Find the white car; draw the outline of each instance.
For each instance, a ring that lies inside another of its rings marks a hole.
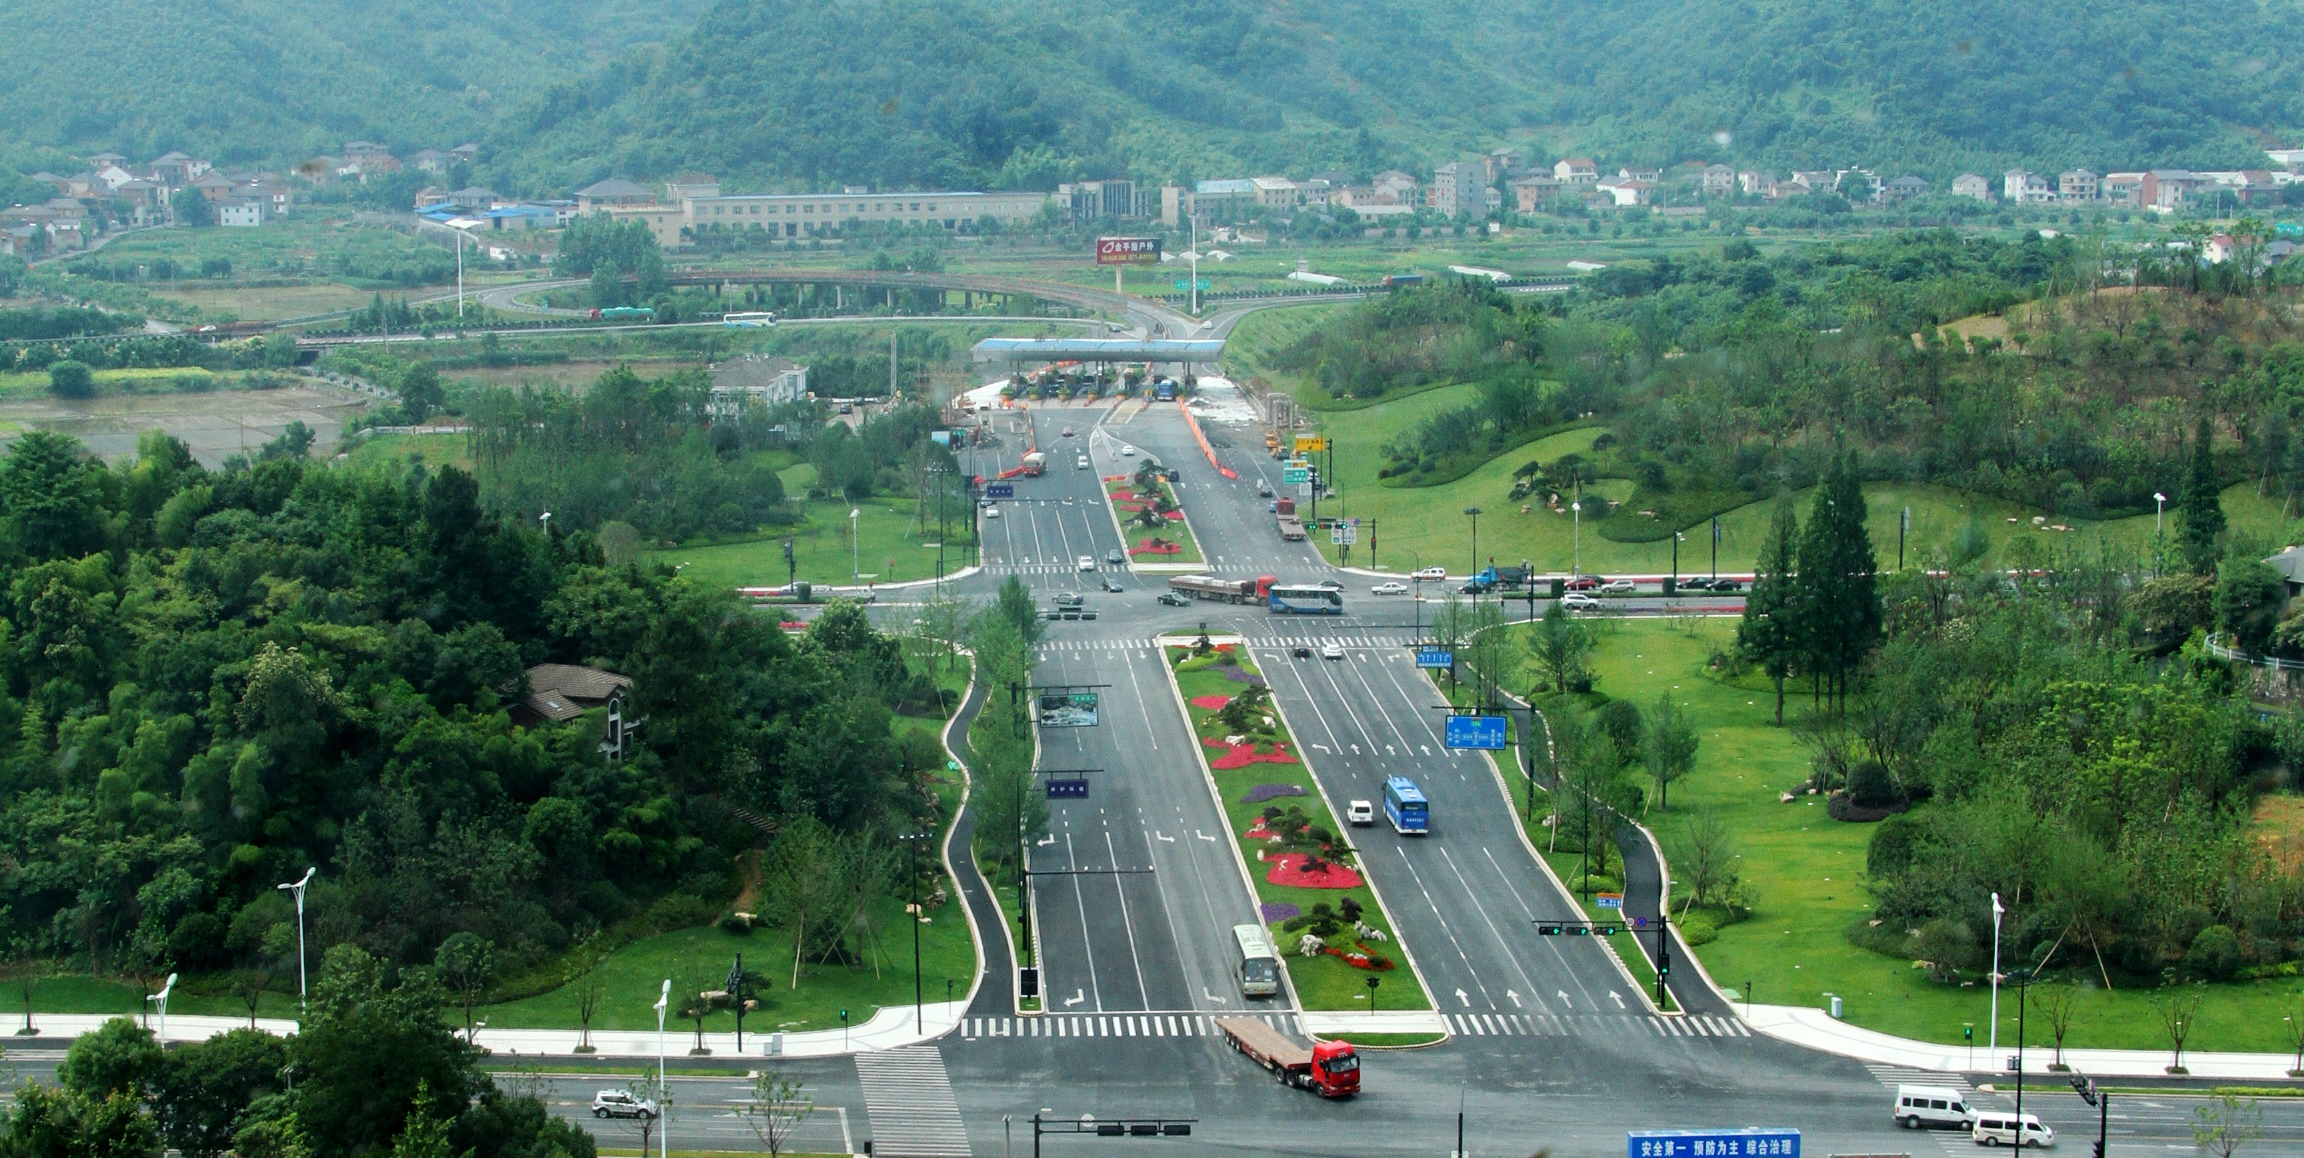
[[[1634,581],[1627,579],[1615,579],[1600,586],[1599,591],[1603,593],[1632,593],[1637,589]]]
[[[1439,566],[1433,566],[1414,571],[1411,578],[1423,581],[1443,581],[1447,578],[1445,568]]]
[[[636,1097],[627,1091],[617,1090],[601,1090],[596,1093],[591,1105],[592,1114],[599,1118],[623,1117],[628,1118],[651,1119],[658,1115],[658,1108],[655,1100]]]
[[[1347,817],[1348,823],[1354,826],[1369,826],[1373,824],[1375,812],[1371,802],[1363,799],[1355,799],[1348,802]]]
[[[1326,660],[1343,660],[1344,652],[1340,645],[1328,644],[1322,650],[1322,658]]]
[[[1602,605],[1598,599],[1583,593],[1572,592],[1563,595],[1560,599],[1561,606],[1570,611],[1592,611],[1600,609]]]
[[[1077,558],[1077,571],[1082,572],[1093,572],[1098,568],[1094,558],[1084,555]]]
[[[1078,457],[1078,469],[1085,470],[1090,468],[1090,459],[1084,454]]]
[[[1408,588],[1405,584],[1395,581],[1387,582],[1373,585],[1370,590],[1372,595],[1397,595],[1407,593]]]
[[[1123,445],[1120,452],[1122,457],[1135,457],[1137,452],[1135,447],[1127,445]]]
[[[997,519],[1002,517],[1001,511],[1000,507],[988,505],[982,508],[983,517],[987,519]]]

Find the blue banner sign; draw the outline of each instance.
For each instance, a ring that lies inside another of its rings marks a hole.
[[[1416,663],[1419,668],[1446,669],[1453,666],[1453,649],[1442,647],[1419,647],[1416,651]]]
[[[1628,1158],[1801,1158],[1801,1133],[1795,1128],[1745,1128],[1714,1130],[1653,1130],[1628,1132]]]
[[[1447,716],[1444,737],[1444,747],[1452,749],[1476,749],[1501,750],[1506,747],[1507,720],[1501,716],[1459,716]]]
[[[1014,494],[1014,487],[1013,483],[998,482],[1000,483],[988,483],[985,487],[985,494],[987,498],[996,499],[1012,498]]]
[[[1045,782],[1047,799],[1084,799],[1088,797],[1089,781],[1085,778],[1059,780],[1052,779]]]

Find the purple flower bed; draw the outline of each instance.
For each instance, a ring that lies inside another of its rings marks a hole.
[[[1240,667],[1227,665],[1221,668],[1220,672],[1224,678],[1231,681],[1260,686],[1265,686],[1266,682],[1262,676],[1251,673]]]
[[[1261,904],[1261,915],[1266,924],[1274,924],[1286,921],[1301,915],[1301,910],[1296,904],[1288,902],[1272,902]]]
[[[1242,802],[1248,804],[1259,804],[1278,797],[1308,795],[1306,790],[1295,785],[1261,784],[1252,788],[1244,797]]]

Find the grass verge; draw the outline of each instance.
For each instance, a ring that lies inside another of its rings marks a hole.
[[[1345,1042],[1361,1048],[1408,1048],[1436,1044],[1446,1040],[1446,1036],[1441,1034],[1397,1033],[1367,1033],[1354,1032],[1323,1035],[1320,1040]]]
[[[1366,1010],[1366,978],[1378,975],[1391,983],[1380,987],[1380,1010],[1429,1010],[1432,1006],[1413,970],[1408,968],[1387,915],[1365,880],[1348,889],[1295,887],[1270,880],[1277,867],[1262,860],[1268,842],[1242,835],[1258,823],[1266,806],[1301,808],[1315,828],[1326,830],[1343,846],[1345,830],[1330,813],[1300,758],[1295,741],[1274,711],[1268,728],[1260,724],[1247,734],[1246,753],[1265,758],[1234,768],[1215,767],[1238,753],[1223,743],[1233,732],[1218,716],[1222,701],[1252,685],[1227,673],[1262,679],[1236,644],[1194,657],[1189,647],[1171,645],[1163,649],[1207,768],[1221,797],[1228,822],[1267,916],[1267,922],[1286,962],[1302,1008],[1309,1010]],[[1393,969],[1363,970],[1328,952],[1306,957],[1295,949],[1302,933],[1284,930],[1286,915],[1273,920],[1274,906],[1287,906],[1308,915],[1321,903],[1338,909],[1347,896],[1360,906],[1362,921],[1385,937],[1368,948],[1394,963]],[[1251,802],[1248,798],[1260,787],[1293,788],[1299,793]],[[1357,855],[1346,850],[1345,860],[1356,864]]]

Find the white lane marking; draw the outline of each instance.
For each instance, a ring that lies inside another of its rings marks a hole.
[[[1516,991],[1509,989],[1507,991],[1508,999],[1512,1001],[1516,1008],[1523,1008],[1522,1003],[1520,998]]]
[[[1195,835],[1201,840],[1213,843],[1217,838],[1213,836],[1195,829]]]
[[[1084,891],[1079,885],[1079,880],[1076,876],[1072,881],[1083,933],[1083,947],[1089,968],[1090,985],[1095,991],[1095,1006],[1100,1012],[1103,1008],[1100,987],[1093,955],[1093,939],[1085,909]],[[1067,867],[1076,868],[1079,862],[1068,830],[1064,838],[1067,852]]]
[[[1086,999],[1084,990],[1076,989],[1075,995],[1071,998],[1065,999],[1063,1003],[1067,1007],[1079,1004]]]
[[[1608,995],[1615,1001],[1620,1010],[1627,1007],[1621,995],[1615,991],[1611,990]]]
[[[1572,1004],[1567,993],[1563,990],[1556,990],[1556,997],[1562,1002],[1564,1006],[1572,1008]]]
[[[1469,1008],[1469,998],[1467,992],[1459,986],[1454,991],[1454,995],[1458,997],[1461,1005]]]
[[[1176,839],[1154,831],[1155,840],[1166,843],[1174,843]]]
[[[1122,877],[1113,877],[1115,890],[1119,897],[1123,926],[1139,986],[1140,997],[1145,1004],[1149,1005],[1149,988],[1144,975]],[[1104,833],[1107,845],[1108,863],[1116,869],[1120,863],[1109,828]]]

